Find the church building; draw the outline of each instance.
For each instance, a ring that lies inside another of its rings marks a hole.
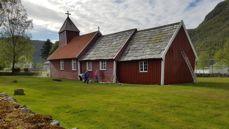
[[[79,30],[68,16],[66,19],[59,32],[59,47],[48,59],[50,62],[50,72],[52,78],[61,78],[78,80],[79,75],[88,70],[90,80],[95,80],[95,73],[98,74],[100,82],[115,83],[149,84],[157,84],[161,85],[183,83],[192,83],[196,81],[196,77],[194,72],[197,56],[194,48],[184,24],[183,21],[157,27],[141,30],[137,30],[136,28],[104,35],[99,31],[100,30],[81,35]]]

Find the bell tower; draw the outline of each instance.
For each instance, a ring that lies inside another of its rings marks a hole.
[[[80,32],[79,30],[72,21],[69,17],[69,15],[71,15],[68,10],[67,13],[64,13],[68,16],[67,17],[64,23],[59,31],[59,47],[63,47],[69,43],[74,37],[79,36]]]

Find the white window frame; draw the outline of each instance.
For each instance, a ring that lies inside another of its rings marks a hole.
[[[60,70],[64,70],[64,60],[60,60]]]
[[[87,62],[86,63],[86,67],[87,71],[92,71],[92,63],[93,62],[89,61]]]
[[[139,72],[144,72],[142,73],[147,72],[148,72],[148,61],[139,61]]]
[[[100,70],[106,70],[107,64],[107,62],[105,61],[100,61]]]
[[[72,59],[72,70],[76,71],[77,69],[77,63],[76,59]]]

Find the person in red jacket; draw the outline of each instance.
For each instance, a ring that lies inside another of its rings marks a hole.
[[[99,82],[99,74],[97,69],[94,74],[96,84],[97,83]]]

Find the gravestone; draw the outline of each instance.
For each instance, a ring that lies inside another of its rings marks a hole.
[[[14,91],[14,95],[25,95],[24,90],[22,89],[15,89]]]

